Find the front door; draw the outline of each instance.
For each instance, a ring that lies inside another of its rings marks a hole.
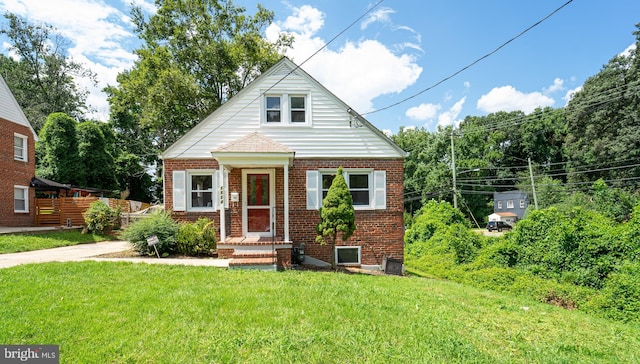
[[[243,234],[246,236],[270,236],[273,228],[273,216],[272,212],[274,205],[275,183],[274,170],[270,169],[260,170],[255,170],[251,169],[243,171]]]

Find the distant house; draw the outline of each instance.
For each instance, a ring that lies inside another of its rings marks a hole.
[[[30,183],[35,174],[35,143],[37,136],[4,79],[0,75],[0,226],[34,226],[34,212],[33,203],[35,196],[35,190],[30,187]]]
[[[292,250],[304,244],[305,263],[327,264],[334,255],[338,264],[372,267],[380,266],[385,258],[403,259],[403,161],[406,153],[366,120],[287,58],[283,58],[162,153],[165,209],[172,211],[173,217],[180,220],[195,220],[201,215],[215,220],[219,232],[218,255],[232,258],[231,267],[253,259],[255,264],[268,263],[273,254],[269,252],[274,245],[279,264],[287,264]],[[351,192],[356,212],[356,232],[348,241],[339,243],[335,250],[315,242],[315,228],[319,220],[319,210],[339,166],[343,167],[346,180]]]
[[[494,213],[489,216],[489,221],[503,221],[511,223],[515,223],[519,219],[523,218],[526,210],[529,205],[529,197],[525,192],[518,190],[513,191],[499,192],[494,192]]]

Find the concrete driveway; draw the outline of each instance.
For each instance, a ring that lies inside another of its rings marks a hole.
[[[99,258],[100,255],[119,252],[131,249],[129,242],[117,241],[94,243],[25,252],[5,254],[0,254],[0,268],[6,268],[24,264],[52,262],[84,261],[88,260],[99,261],[115,261],[140,262],[152,264],[164,264],[201,266],[228,267],[229,259],[221,259],[205,258],[201,259],[147,258]]]

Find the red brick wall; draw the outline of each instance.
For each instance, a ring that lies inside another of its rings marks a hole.
[[[315,227],[319,221],[319,211],[306,209],[306,170],[336,169],[340,166],[347,168],[372,168],[376,170],[386,170],[387,193],[386,210],[356,210],[356,231],[348,241],[337,245],[362,246],[362,265],[381,265],[384,254],[395,258],[403,258],[404,223],[403,218],[403,159],[388,159],[384,160],[372,159],[367,160],[359,159],[330,160],[310,159],[296,159],[289,169],[289,193],[290,238],[295,246],[305,242],[305,254],[329,262],[331,258],[331,248],[315,242]],[[164,160],[165,205],[167,209],[173,208],[172,193],[172,172],[176,170],[213,169],[218,168],[217,161],[212,160]],[[280,237],[284,237],[284,197],[283,193],[284,173],[283,168],[276,168],[276,201],[277,209],[276,234]],[[231,231],[226,232],[231,236],[242,236],[242,216],[241,203],[231,204],[227,215],[231,221]],[[234,168],[229,174],[229,192],[238,192],[242,202],[241,168]],[[174,218],[181,220],[195,220],[199,216],[206,216],[215,220],[219,225],[219,212],[202,214],[204,213],[173,212]]]
[[[31,130],[27,127],[2,119],[0,119],[0,226],[34,226],[34,209],[35,189],[29,188],[29,213],[14,213],[14,186],[29,186],[32,178],[35,176],[35,141]],[[14,133],[18,133],[27,137],[28,158],[28,162],[18,161],[14,159]]]

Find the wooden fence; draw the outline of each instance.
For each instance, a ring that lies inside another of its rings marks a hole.
[[[99,199],[96,197],[63,197],[59,198],[39,198],[35,200],[35,226],[80,226],[84,225],[84,219],[82,215],[89,207],[91,203]],[[122,213],[128,213],[138,211],[149,207],[149,204],[136,201],[99,198],[113,208],[120,206]]]

